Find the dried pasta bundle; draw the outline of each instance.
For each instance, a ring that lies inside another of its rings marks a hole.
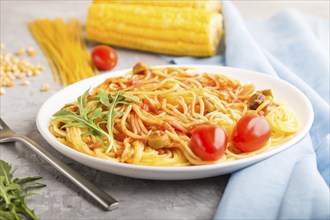
[[[91,5],[89,9],[86,27],[87,37],[91,40],[120,47],[133,49],[163,54],[197,56],[211,56],[215,55],[223,32],[222,21],[222,15],[215,11],[209,11],[204,8],[188,7],[183,6],[184,2],[191,4],[190,1],[184,1],[180,3],[177,1],[164,1],[161,5],[146,1],[139,2],[133,1],[109,1],[95,1]]]
[[[85,78],[93,76],[98,71],[93,66],[88,52],[82,37],[82,27],[79,20],[72,18],[67,23],[62,19],[58,18],[53,20],[47,19],[38,19],[29,23],[29,29],[32,34],[40,46],[47,59],[52,70],[55,82],[59,82],[65,85],[71,84]]]

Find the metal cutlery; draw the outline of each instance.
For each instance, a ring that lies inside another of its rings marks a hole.
[[[17,134],[9,128],[4,121],[0,117],[0,143],[12,142],[16,142],[16,141],[20,142],[24,144],[30,148],[42,157],[64,175],[88,194],[93,198],[103,207],[107,210],[113,210],[118,208],[118,203],[116,200],[87,180],[77,172],[50,153],[40,145],[31,139],[25,136]]]

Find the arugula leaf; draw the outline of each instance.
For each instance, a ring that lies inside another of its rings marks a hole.
[[[7,163],[3,162],[0,162],[0,174],[1,178],[3,176],[6,182],[7,183],[11,182],[12,178],[12,176],[11,172],[9,172],[11,168],[11,166]]]
[[[33,182],[42,178],[38,176],[33,177],[19,178],[15,178],[13,181],[13,173],[12,168],[9,164],[2,160],[0,160],[0,220],[4,219],[9,220],[18,220],[22,219],[21,215],[28,219],[37,220],[35,213],[26,205],[25,198],[30,195],[27,191],[32,188],[37,188],[46,186],[45,184]]]
[[[108,106],[110,106],[111,105],[109,101],[109,97],[105,90],[103,89],[98,89],[98,95],[100,99],[100,101],[103,105]]]
[[[113,131],[114,121],[115,117],[120,115],[119,113],[115,111],[115,108],[118,103],[119,96],[121,92],[120,90],[119,92],[117,92],[113,98],[112,103],[113,104],[109,104],[107,107],[109,107],[108,116],[107,125],[107,129],[110,134],[112,139],[108,148],[106,152],[109,152],[114,145],[115,141],[114,143]],[[99,91],[102,91],[100,88]]]
[[[14,183],[15,182],[19,184],[24,184],[34,181],[42,179],[42,177],[40,176],[34,176],[32,177],[28,177],[19,179],[19,178],[14,179]]]
[[[57,112],[53,116],[54,118],[65,122],[67,123],[61,127],[65,128],[74,126],[82,128],[87,128],[89,131],[81,135],[83,136],[94,135],[99,141],[103,145],[105,145],[102,137],[104,136],[108,141],[108,146],[106,146],[106,153],[112,150],[117,151],[113,134],[114,119],[118,116],[122,115],[124,112],[117,112],[115,109],[118,104],[125,105],[131,104],[131,101],[138,102],[140,101],[132,95],[127,95],[121,94],[126,90],[120,90],[113,96],[109,93],[108,93],[103,89],[98,89],[98,95],[87,99],[89,93],[89,89],[77,98],[77,103],[76,105],[79,111],[77,112],[73,112],[64,108]],[[103,130],[100,126],[102,123],[106,123],[107,132]],[[96,101],[96,103],[91,106],[87,107],[88,102],[92,101]],[[98,120],[96,119],[106,119],[106,122]],[[108,111],[105,113],[103,112],[105,107]]]
[[[0,220],[5,220],[16,219],[15,215],[11,212],[9,211],[3,211],[0,206]]]

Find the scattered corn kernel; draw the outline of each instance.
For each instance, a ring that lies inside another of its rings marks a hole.
[[[40,91],[45,92],[49,91],[50,87],[50,86],[48,83],[44,83],[41,88]]]
[[[21,84],[22,86],[26,86],[30,85],[30,82],[26,80],[23,80]]]
[[[9,81],[7,84],[7,87],[11,87],[15,86],[15,83],[13,81]]]
[[[36,52],[34,48],[30,47],[28,49],[27,47],[27,52],[29,56],[35,56],[36,54]]]
[[[23,48],[20,49],[15,52],[15,55],[19,56],[24,54],[24,53],[27,51]]]
[[[37,63],[36,68],[36,69],[40,71],[44,71],[45,69],[45,67],[41,65],[38,65]]]
[[[36,76],[40,74],[45,68],[41,65],[39,64],[34,64],[30,63],[29,58],[17,59],[12,53],[1,50],[0,65],[0,86],[3,90],[5,89],[1,87],[11,87],[15,85],[15,80],[18,79],[24,79],[27,77]],[[14,54],[18,56],[25,52],[25,49],[20,49]],[[30,82],[26,81],[25,83],[24,81],[20,84],[25,86],[30,84]],[[5,48],[5,45],[1,43],[1,48]],[[28,48],[28,50],[30,49],[32,48]]]
[[[29,77],[33,76],[33,72],[30,70],[26,72],[27,76]]]
[[[24,73],[20,72],[16,72],[15,77],[21,79],[28,77],[27,76],[27,74],[23,72]]]
[[[5,88],[1,87],[0,90],[0,95],[4,95],[6,92]]]
[[[33,69],[32,72],[32,76],[36,76],[40,75],[40,71],[36,69]]]

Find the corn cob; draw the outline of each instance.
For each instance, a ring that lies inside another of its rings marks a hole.
[[[109,3],[92,3],[89,9],[86,27],[87,37],[91,40],[120,47],[140,50],[164,54],[177,55],[202,56],[211,56],[215,54],[222,34],[222,18],[221,14],[201,9],[140,5],[120,4],[107,2]]]
[[[129,5],[149,5],[167,7],[178,7],[182,8],[186,7],[191,8],[202,9],[210,11],[214,11],[219,12],[221,11],[221,1],[219,0],[182,0],[184,1],[176,0],[178,1],[172,0],[129,0],[123,1],[125,0],[93,0],[93,3],[115,3]]]

